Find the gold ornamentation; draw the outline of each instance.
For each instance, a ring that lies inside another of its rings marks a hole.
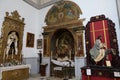
[[[75,48],[75,55],[78,56],[77,53],[78,35],[76,34],[82,34],[83,36],[83,21],[86,19],[78,19],[80,15],[81,13],[82,15],[82,12],[78,5],[74,3],[71,1],[61,1],[63,2],[59,1],[61,2],[56,3],[48,12],[46,16],[45,20],[48,26],[45,26],[43,27],[44,31],[43,35],[44,39],[42,40],[44,40],[44,44],[47,44],[43,46],[44,48],[44,52],[43,50],[44,56],[50,56],[51,51],[50,48],[51,50],[50,46],[51,47],[49,43],[51,43],[51,40],[53,36],[57,30],[64,29],[71,33],[72,35],[73,33],[73,37],[75,40],[75,44],[74,42]],[[80,38],[78,39],[82,41],[80,42],[84,42],[81,40],[84,40]],[[83,49],[84,48],[80,48],[81,50],[82,51]],[[83,54],[82,56],[84,55],[83,52],[80,53]],[[83,47],[82,45],[81,47]],[[68,8],[69,7],[71,8]],[[73,12],[75,13],[72,13]]]
[[[20,17],[21,17],[17,11],[16,9],[15,11],[11,12],[11,15],[9,15],[9,12],[6,12],[6,17],[10,18],[14,20],[21,21],[19,22],[24,22],[24,18],[20,19]]]
[[[20,61],[19,54],[21,54],[22,46],[23,41],[22,43],[23,37],[24,25],[25,25],[23,21],[24,21],[24,18],[20,19],[20,16],[18,12],[17,11],[16,9],[15,11],[11,12],[11,14],[8,13],[10,12],[6,12],[6,15],[3,22],[1,30],[0,45],[0,59],[1,57],[0,63],[9,62],[11,61],[11,55],[8,55],[8,58],[7,58],[5,53],[7,52],[5,52],[7,47],[8,36],[9,36],[11,32],[15,32],[17,34],[19,41],[18,39],[17,44],[20,44],[16,46],[18,47],[17,55],[13,55],[14,59],[18,60],[19,61]]]
[[[29,68],[20,68],[18,69],[14,69],[6,71],[3,71],[2,74],[2,80],[27,80],[29,77]],[[8,74],[9,74],[9,75],[8,76]],[[6,78],[6,76],[7,76],[7,77]]]

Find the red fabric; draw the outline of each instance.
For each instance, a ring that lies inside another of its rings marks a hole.
[[[87,80],[87,76],[86,75],[82,75],[82,80]],[[82,74],[86,74],[86,70],[81,70]]]
[[[108,49],[109,48],[110,48],[109,34],[108,31],[107,20],[101,20],[103,21],[91,22],[90,25],[90,31],[91,43],[92,47],[93,46],[97,37],[100,35],[102,35],[102,42],[105,43],[106,43]]]
[[[84,75],[82,75],[82,80],[88,80],[88,77]]]
[[[113,80],[113,78],[102,77],[96,76],[91,76],[91,79],[89,80]]]
[[[97,76],[90,76],[82,75],[82,80],[120,80],[120,78],[110,78],[102,76],[103,77]]]
[[[108,60],[112,61],[112,54],[108,54]]]

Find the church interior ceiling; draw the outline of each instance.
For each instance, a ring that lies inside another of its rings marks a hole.
[[[40,9],[48,6],[56,2],[61,1],[59,0],[22,0],[24,1],[37,9]]]

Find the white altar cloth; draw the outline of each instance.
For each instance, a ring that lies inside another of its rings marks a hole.
[[[60,61],[52,59],[51,62],[59,66],[63,66],[64,68],[64,66],[69,67],[69,66],[74,67],[75,63],[72,61],[71,60],[67,61]]]
[[[31,66],[30,64],[25,64],[27,65],[22,65],[10,66],[4,67],[0,67],[0,80],[2,79],[2,73],[3,71],[7,71],[16,69],[29,68],[29,72],[30,72]]]

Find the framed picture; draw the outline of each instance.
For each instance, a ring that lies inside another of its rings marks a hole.
[[[34,34],[32,33],[27,32],[27,38],[26,43],[26,47],[34,47]]]
[[[42,49],[42,39],[38,39],[37,42],[37,49]]]

